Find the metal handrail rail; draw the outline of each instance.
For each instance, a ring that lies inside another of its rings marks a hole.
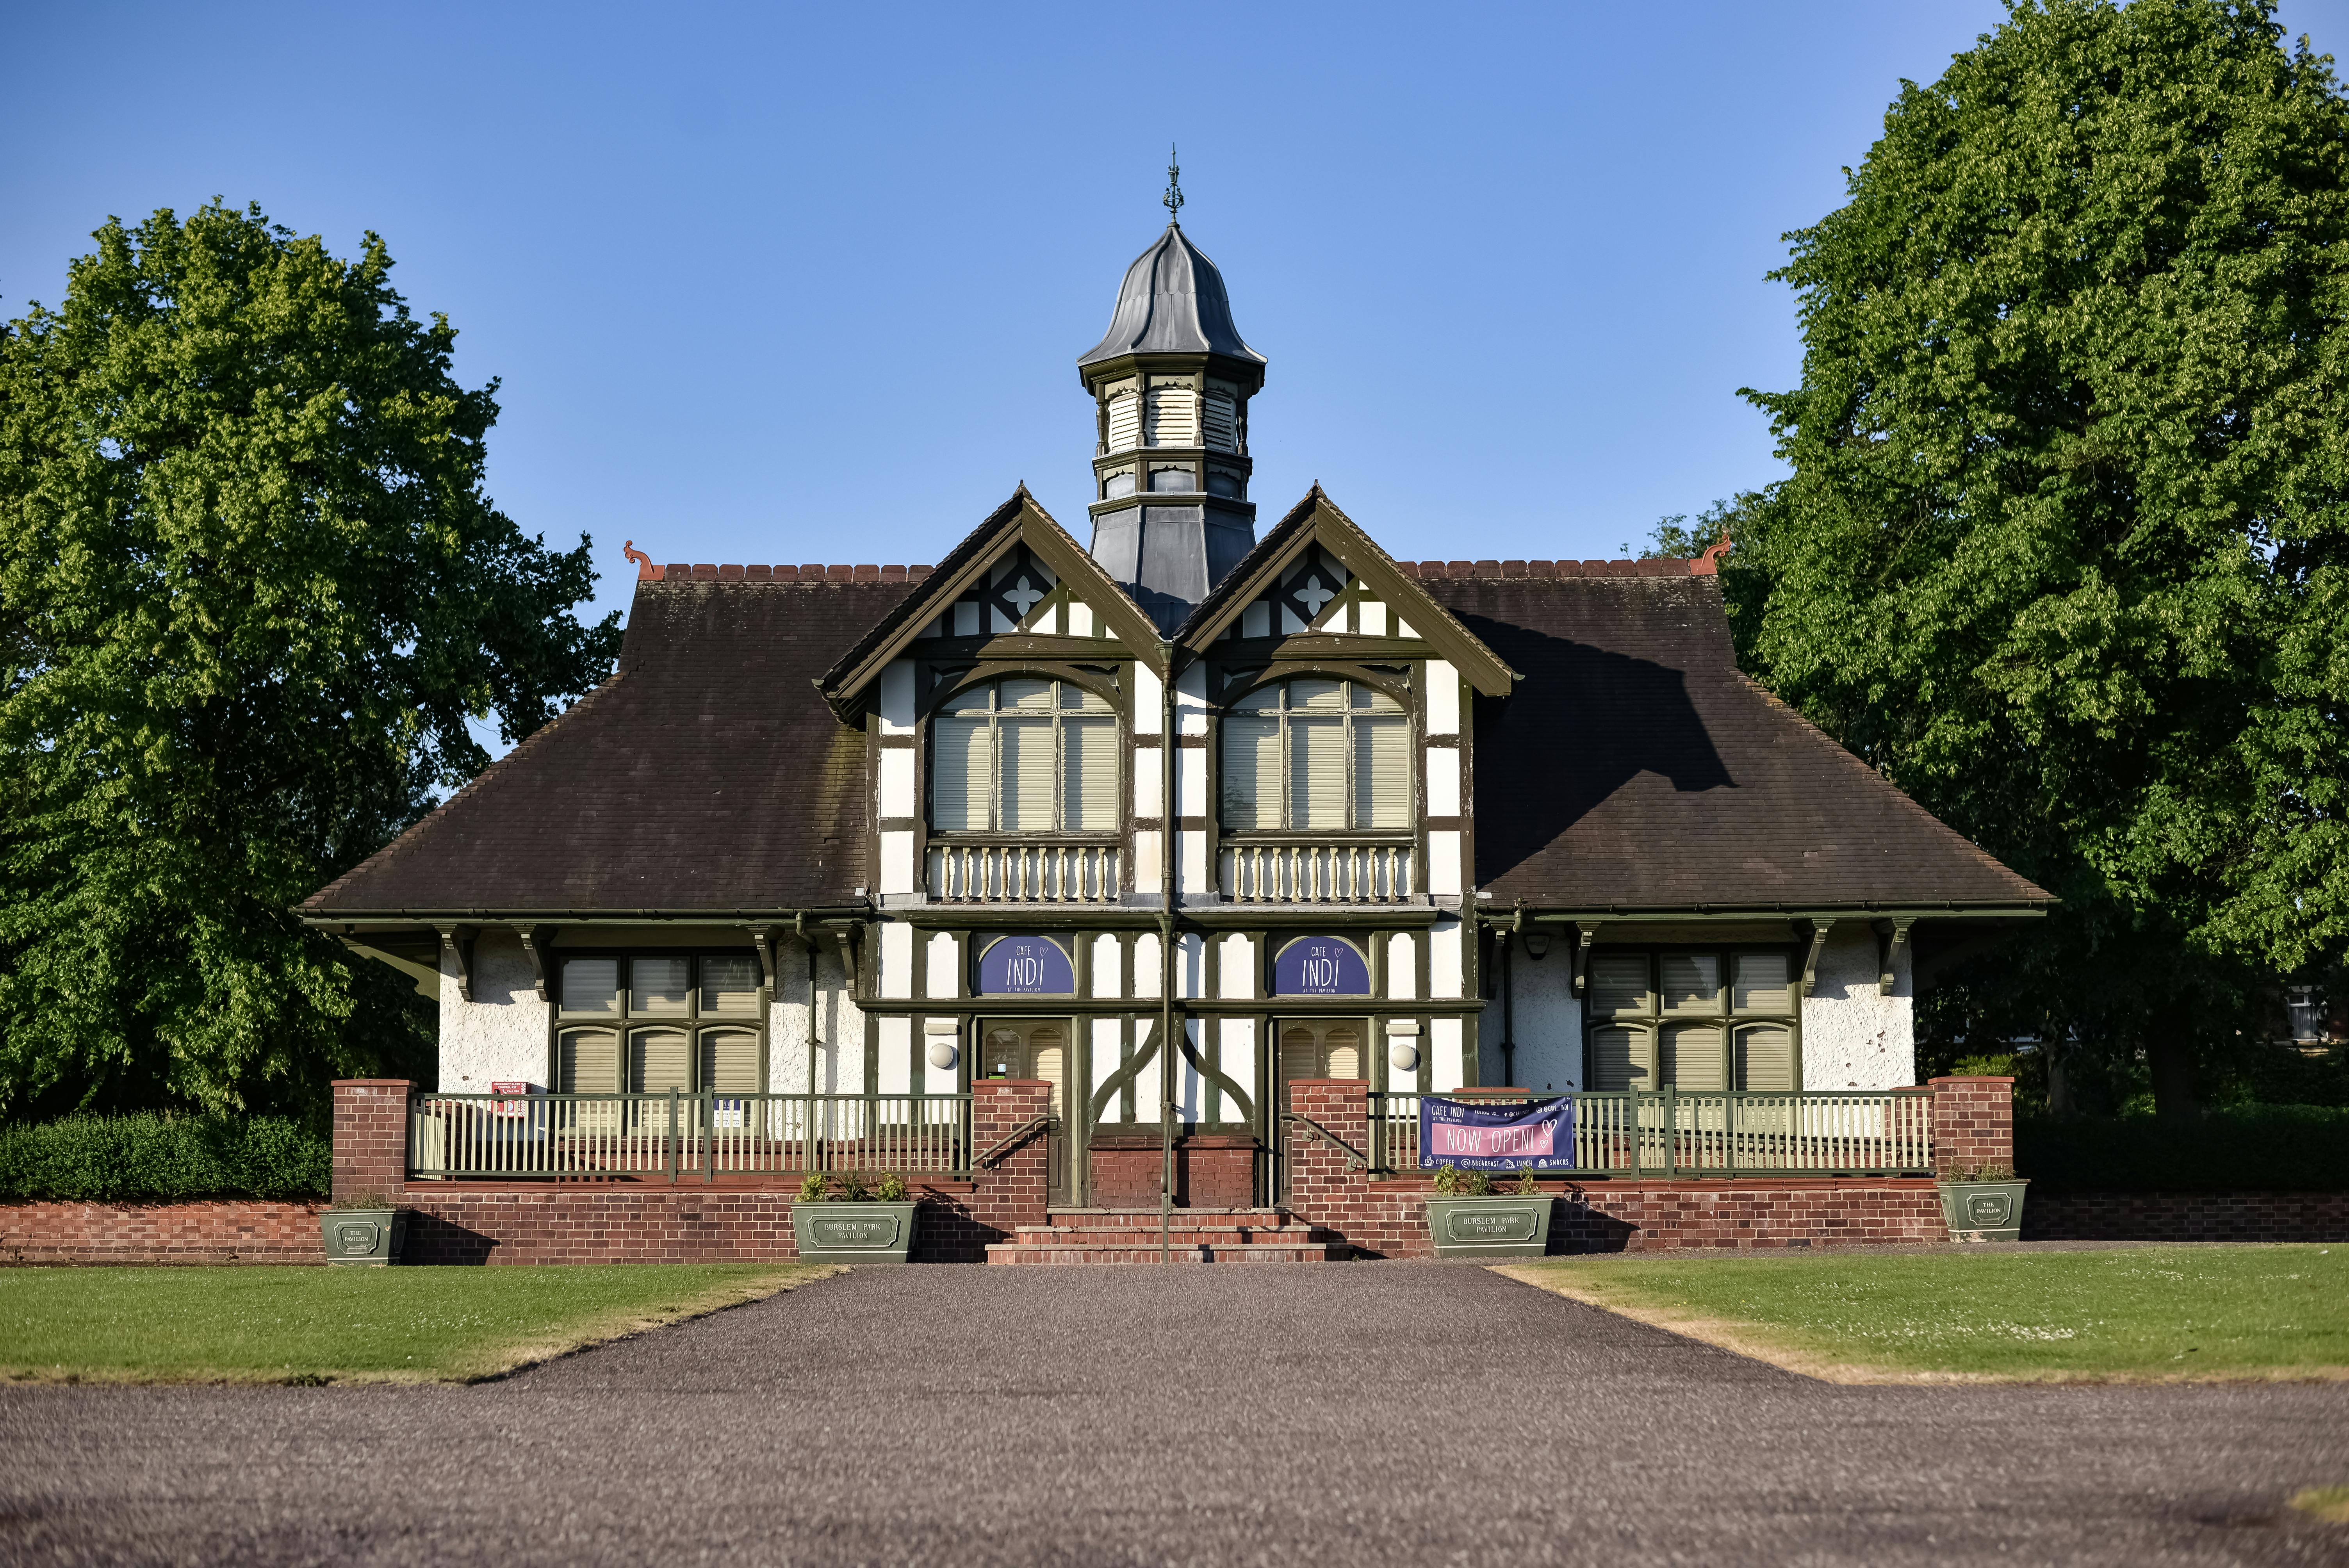
[[[1369,1158],[1317,1120],[1302,1113],[1286,1109],[1281,1114],[1285,1120],[1302,1124],[1321,1140],[1344,1153],[1348,1158],[1348,1169],[1365,1169],[1369,1163]]]
[[[1040,1113],[997,1142],[974,1161],[975,1168],[990,1168],[1000,1156],[1038,1131],[1048,1130],[1051,1123],[1050,1113]]]

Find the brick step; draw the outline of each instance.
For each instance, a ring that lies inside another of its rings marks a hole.
[[[1161,1212],[1158,1208],[1135,1209],[1050,1210],[1046,1222],[1058,1227],[1112,1230],[1145,1228],[1154,1232],[1160,1225]],[[1175,1226],[1195,1225],[1246,1226],[1251,1228],[1272,1228],[1299,1222],[1290,1212],[1277,1208],[1219,1209],[1179,1208],[1170,1212]]]
[[[1177,1226],[1165,1233],[1172,1245],[1178,1247],[1202,1245],[1230,1247],[1258,1245],[1300,1245],[1322,1243],[1335,1239],[1333,1233],[1321,1228],[1300,1225],[1268,1227]],[[1024,1225],[1014,1228],[1018,1244],[1158,1247],[1160,1233],[1157,1227],[1110,1230]]]
[[[1162,1260],[1158,1246],[1117,1243],[1037,1244],[1024,1243],[989,1244],[988,1261],[989,1265],[1050,1265],[1156,1264]],[[1302,1243],[1294,1244],[1176,1245],[1167,1256],[1174,1264],[1300,1264],[1339,1261],[1349,1252],[1341,1243]]]

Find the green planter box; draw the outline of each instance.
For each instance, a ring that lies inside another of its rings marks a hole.
[[[409,1211],[399,1208],[329,1209],[321,1215],[326,1256],[329,1264],[384,1265],[398,1262],[403,1246]]]
[[[1555,1201],[1553,1197],[1430,1197],[1426,1200],[1429,1223],[1437,1257],[1511,1257],[1545,1255]]]
[[[1939,1183],[1946,1222],[1952,1240],[1963,1242],[2018,1241],[2028,1180],[1995,1181],[1945,1181]]]
[[[792,1217],[799,1254],[802,1261],[849,1264],[905,1264],[916,1231],[916,1202],[802,1202],[792,1204]]]

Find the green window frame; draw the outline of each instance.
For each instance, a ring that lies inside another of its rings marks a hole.
[[[1114,838],[1122,825],[1124,742],[1118,714],[1110,700],[1074,681],[1011,675],[975,683],[949,696],[928,718],[927,822],[933,835],[1019,834]]]
[[[1221,721],[1219,810],[1226,833],[1411,833],[1416,827],[1418,786],[1413,720],[1408,706],[1370,683],[1341,677],[1298,676],[1261,686],[1230,704]]]
[[[768,1070],[768,1035],[760,959],[748,949],[557,949],[554,954],[554,1005],[547,1081],[556,1093],[703,1093],[755,1095],[765,1091]]]
[[[1621,947],[1602,945],[1593,950],[1586,965],[1584,992],[1585,1086],[1593,1091],[1793,1092],[1802,1088],[1800,965],[1794,949],[1774,945]]]

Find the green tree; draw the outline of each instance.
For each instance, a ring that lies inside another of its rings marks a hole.
[[[2052,920],[1947,995],[1955,1019],[2145,1062],[2164,1111],[2193,1109],[2198,1074],[2230,1040],[2252,977],[2337,963],[2349,935],[2349,114],[2326,57],[2285,47],[2262,0],[2021,3],[1930,88],[1905,82],[1841,209],[1788,237],[1806,352],[1797,390],[1748,396],[1769,412],[1792,476],[1750,511],[1726,577],[1745,660],[1766,683],[1945,819],[2064,900]]]
[[[329,1076],[416,1063],[430,1026],[403,982],[299,924],[291,907],[398,832],[487,762],[467,723],[495,713],[507,740],[525,736],[610,668],[617,617],[585,628],[571,610],[592,591],[587,541],[561,554],[525,536],[482,493],[484,436],[495,418],[494,387],[468,392],[450,376],[455,332],[440,315],[419,324],[389,284],[390,258],[372,233],[357,261],[217,201],[181,222],[167,210],[129,229],[111,219],[72,267],[62,309],[30,308],[0,346],[0,1111],[17,1114],[77,1107],[316,1108]]]

